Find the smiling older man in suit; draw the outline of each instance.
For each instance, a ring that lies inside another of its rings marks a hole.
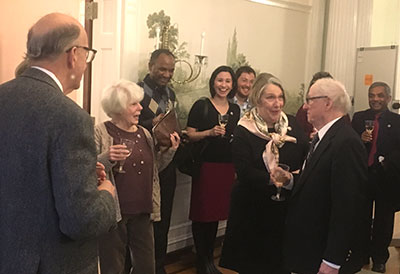
[[[363,225],[367,224],[365,215],[366,201],[366,186],[367,178],[366,151],[360,139],[354,130],[345,122],[343,117],[350,108],[350,99],[342,84],[333,79],[325,78],[317,81],[311,88],[307,95],[305,107],[307,111],[308,120],[318,131],[311,143],[311,147],[299,179],[295,184],[289,206],[286,230],[285,250],[286,264],[289,270],[295,273],[307,274],[324,273],[354,273],[361,268],[361,264],[358,246],[357,230]]]
[[[81,78],[86,66],[94,57],[94,51],[88,48],[87,34],[78,21],[67,15],[54,13],[42,17],[28,32],[27,57],[32,67],[27,68],[20,76],[0,86],[0,167],[0,273],[31,274],[52,274],[56,273],[93,274],[98,272],[97,247],[96,236],[109,230],[116,221],[116,210],[113,197],[115,190],[110,181],[96,177],[96,152],[93,134],[93,126],[90,116],[70,99],[64,95],[79,87]]]

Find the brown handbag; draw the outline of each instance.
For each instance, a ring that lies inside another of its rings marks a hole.
[[[171,109],[173,110],[168,111],[158,123],[152,128],[154,138],[157,140],[157,144],[160,146],[169,147],[173,144],[171,144],[170,136],[173,132],[177,132],[180,136],[181,130],[175,109]]]

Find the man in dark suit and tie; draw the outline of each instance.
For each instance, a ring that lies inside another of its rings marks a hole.
[[[343,116],[347,114],[351,106],[350,99],[342,84],[335,80],[328,78],[317,80],[307,94],[305,106],[309,122],[318,130],[312,145],[313,149],[307,158],[300,176],[296,181],[289,204],[286,226],[284,250],[286,267],[292,272],[304,274],[327,273],[354,273],[361,268],[360,261],[356,262],[350,267],[348,262],[356,260],[352,252],[358,244],[357,230],[362,226],[362,214],[366,204],[367,166],[365,160],[366,154],[364,146],[354,130],[345,122]]]
[[[389,257],[388,247],[392,239],[395,210],[390,203],[391,193],[391,188],[390,184],[399,184],[395,181],[387,181],[391,176],[384,167],[390,167],[392,162],[398,161],[398,154],[400,150],[400,115],[392,112],[388,109],[388,105],[391,100],[391,93],[390,88],[385,82],[375,82],[370,86],[368,91],[369,109],[355,113],[352,122],[352,126],[360,136],[368,152],[368,166],[370,218],[372,219],[372,204],[375,200],[375,208],[372,232],[368,230],[365,240],[367,241],[371,240],[369,248],[369,254],[372,258],[373,262],[373,271],[385,273],[385,265]],[[366,120],[369,120],[373,128],[368,130],[366,127]],[[366,262],[370,260],[367,257]]]
[[[0,85],[0,167],[0,274],[27,274],[31,273],[52,274],[72,273],[77,274],[93,274],[98,273],[97,245],[96,236],[109,230],[116,221],[116,210],[113,197],[115,189],[111,183],[103,177],[96,178],[96,153],[93,126],[90,116],[70,99],[64,95],[79,87],[81,78],[88,62],[92,61],[95,51],[89,48],[86,32],[76,19],[63,14],[53,13],[43,17],[29,30],[26,57],[31,66],[15,79]]]

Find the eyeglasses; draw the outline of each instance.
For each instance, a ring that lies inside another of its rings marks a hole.
[[[327,96],[315,96],[313,97],[306,97],[305,100],[306,103],[309,104],[312,102],[313,102],[313,100],[325,98],[330,98]]]
[[[83,46],[75,45],[73,46],[67,50],[66,51],[66,52],[70,52],[74,47],[77,48],[81,48],[87,51],[86,59],[86,63],[89,63],[93,61],[97,52],[97,50],[87,47]]]

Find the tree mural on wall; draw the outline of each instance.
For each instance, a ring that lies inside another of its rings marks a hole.
[[[237,54],[237,48],[238,44],[237,37],[237,32],[235,27],[232,38],[233,39],[228,41],[227,56],[226,62],[228,66],[233,67],[231,68],[235,71],[240,67],[245,65],[250,66],[249,62],[246,60],[246,56],[242,53]]]
[[[181,79],[186,79],[188,71],[189,70],[186,63],[180,61],[184,60],[190,64],[191,55],[187,51],[187,41],[179,42],[179,30],[176,24],[171,24],[171,17],[165,14],[164,10],[162,10],[148,15],[146,23],[149,30],[148,38],[152,39],[156,38],[157,32],[157,26],[162,30],[164,26],[169,26],[167,33],[168,44],[168,48],[174,55],[177,61],[174,74],[174,79],[180,80]],[[189,83],[181,84],[172,81],[169,85],[172,87],[176,94],[179,103],[177,107],[178,116],[182,127],[186,126],[188,112],[195,101],[201,97],[208,96],[208,90],[207,86],[208,80],[204,75],[205,66],[204,65],[201,75],[194,81]],[[147,65],[148,60],[141,62],[138,79],[143,79],[148,72]]]
[[[195,81],[189,83],[181,84],[171,82],[170,85],[175,91],[179,102],[178,109],[178,114],[182,127],[186,126],[188,112],[195,101],[202,97],[209,96],[208,83],[209,79],[209,75],[205,75],[206,66],[204,66],[200,75]],[[179,42],[179,30],[176,24],[172,24],[170,16],[166,15],[163,9],[148,15],[146,23],[149,31],[148,36],[151,39],[156,38],[156,31],[157,27],[161,28],[165,25],[169,25],[168,36],[168,49],[176,56],[176,60],[184,60],[192,64],[191,56],[187,51],[187,41]],[[228,40],[226,60],[226,64],[232,67],[235,72],[240,66],[251,65],[243,53],[238,53],[238,41],[236,28],[234,28],[232,38]],[[302,103],[304,87],[297,91],[286,90],[287,101],[284,108],[286,113],[295,114],[298,108]],[[188,69],[184,63],[177,61],[174,77],[176,79],[185,79]],[[141,81],[148,72],[147,64],[148,60],[141,60],[138,78]],[[260,73],[255,67],[257,74]]]

